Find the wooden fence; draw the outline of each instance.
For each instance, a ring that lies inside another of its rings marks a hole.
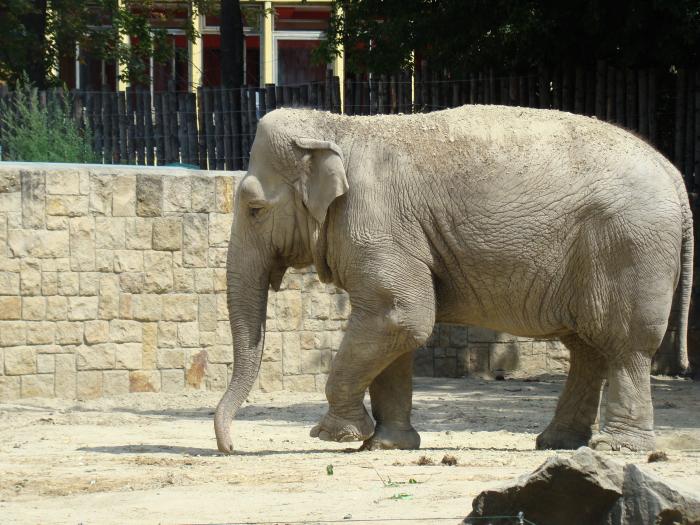
[[[424,61],[412,76],[404,72],[393,75],[349,76],[343,85],[344,113],[351,115],[426,112],[467,104],[498,104],[557,109],[589,115],[618,124],[639,134],[668,156],[682,172],[690,190],[700,189],[700,70],[619,69],[600,62],[594,68],[569,67],[505,74],[489,71],[452,75],[443,71],[432,71]],[[148,165],[182,163],[209,169],[245,169],[258,121],[265,113],[282,106],[299,106],[341,112],[341,87],[338,79],[329,73],[324,81],[294,86],[267,85],[263,88],[246,87],[241,89],[199,88],[196,93],[168,92],[152,93],[146,89],[131,88],[124,92],[72,92],[67,95],[53,91],[41,94],[40,100],[58,96],[66,99],[76,120],[88,126],[91,131],[94,151],[102,162]],[[8,110],[13,94],[0,92],[0,107]]]

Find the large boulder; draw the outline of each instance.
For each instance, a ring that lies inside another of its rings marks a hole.
[[[504,525],[513,523],[513,519],[497,518],[485,521],[488,516],[517,516],[520,511],[528,521],[541,525],[700,525],[700,497],[664,481],[632,464],[624,466],[586,447],[582,447],[570,457],[553,456],[531,474],[523,476],[513,483],[500,488],[484,491],[475,498],[472,504],[473,509],[464,522],[483,525]]]

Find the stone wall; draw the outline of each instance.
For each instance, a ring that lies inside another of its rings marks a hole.
[[[187,388],[220,390],[225,387],[233,358],[225,297],[225,263],[237,174],[166,168],[44,164],[0,163],[0,400],[34,396],[90,398],[134,392],[178,392]],[[286,275],[281,292],[270,293],[265,354],[257,387],[266,390],[320,390],[324,386],[333,352],[338,348],[349,311],[348,296],[331,286],[321,285],[312,271],[294,271]],[[525,340],[480,329],[446,326],[438,326],[428,346],[417,353],[417,373],[423,375],[459,376],[466,374],[525,374],[563,370],[567,358],[558,344]]]

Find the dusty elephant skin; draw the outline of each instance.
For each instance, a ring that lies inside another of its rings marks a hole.
[[[679,365],[687,366],[685,339],[692,269],[692,225],[688,199],[680,174],[662,155],[624,130],[592,119],[555,111],[493,106],[468,106],[424,115],[349,117],[309,110],[277,110],[261,119],[251,153],[250,168],[236,193],[228,265],[228,301],[234,344],[234,373],[229,387],[216,409],[215,426],[219,451],[231,452],[230,424],[258,374],[263,346],[267,289],[278,289],[286,268],[315,265],[321,280],[346,289],[353,307],[346,334],[332,365],[326,388],[329,410],[310,435],[333,441],[364,441],[364,448],[417,448],[421,441],[410,420],[412,397],[412,353],[427,340],[436,321],[476,325],[521,336],[561,338],[572,354],[570,374],[551,423],[536,440],[539,448],[653,449],[654,438],[649,376],[651,360],[665,333],[675,288],[680,280]],[[597,429],[601,389],[606,379],[609,387],[604,427]],[[369,387],[373,419],[366,412],[361,400]]]

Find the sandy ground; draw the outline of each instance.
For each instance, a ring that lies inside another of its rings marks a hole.
[[[233,457],[216,454],[211,415],[219,394],[196,392],[179,395],[138,394],[87,402],[36,399],[0,405],[0,523],[10,523],[276,523],[305,522],[378,523],[458,523],[470,510],[474,495],[534,469],[554,452],[533,451],[535,435],[547,425],[563,383],[560,378],[539,381],[417,380],[413,417],[424,443],[421,451],[349,452],[344,444],[326,443],[308,437],[308,431],[327,408],[321,394],[278,393],[254,395],[238,415],[233,432],[238,451]],[[621,461],[639,463],[700,495],[700,383],[663,378],[653,380],[659,447],[669,452],[669,462],[646,464],[646,454],[611,453]],[[440,464],[445,454],[456,457],[456,467]],[[421,465],[423,456],[434,465]]]

